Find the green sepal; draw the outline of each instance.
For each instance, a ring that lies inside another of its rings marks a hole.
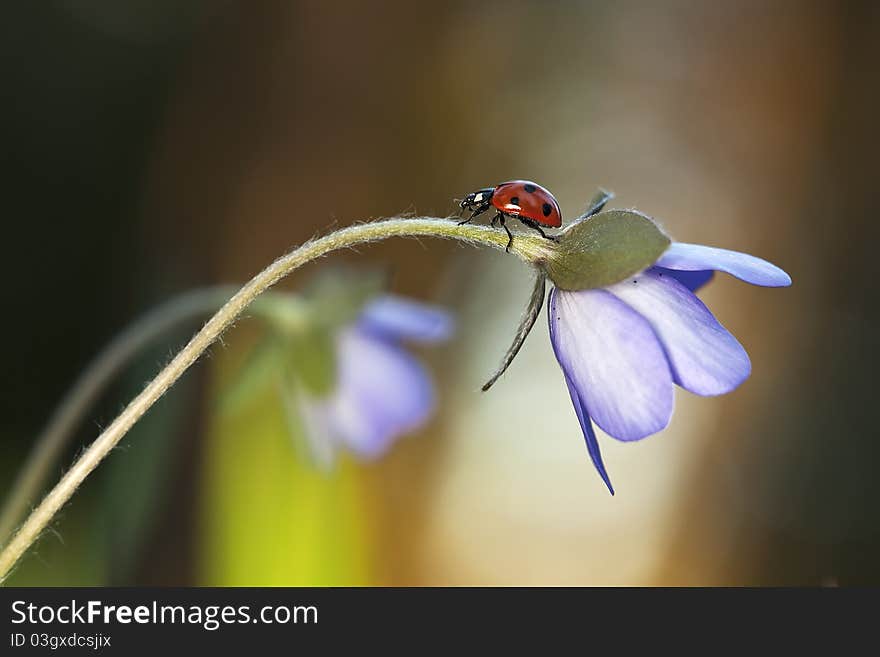
[[[605,287],[621,281],[634,274],[654,264],[670,244],[670,240],[651,218],[636,211],[615,209],[598,213],[571,225],[558,238],[557,247],[549,258],[541,264],[556,287],[565,290],[578,290]]]
[[[247,355],[236,373],[220,392],[218,400],[219,410],[224,413],[236,413],[262,394],[270,383],[276,382],[282,374],[283,350],[284,343],[275,335],[270,333],[262,337]]]
[[[346,268],[335,268],[324,272],[308,286],[305,293],[311,314],[312,322],[327,328],[337,328],[351,324],[356,320],[365,305],[384,290],[387,278],[383,273],[372,270],[353,270]]]
[[[284,352],[284,364],[287,375],[296,379],[307,393],[316,397],[326,396],[333,391],[336,381],[336,331],[327,331],[321,325],[311,325],[305,330],[286,336]]]

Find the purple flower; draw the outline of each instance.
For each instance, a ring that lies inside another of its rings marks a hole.
[[[326,464],[332,461],[336,449],[344,446],[363,459],[374,459],[384,454],[396,439],[423,426],[434,408],[434,389],[429,375],[425,368],[402,347],[401,342],[435,343],[449,339],[453,329],[451,316],[441,309],[393,296],[382,296],[368,303],[354,324],[340,331],[336,344],[336,385],[328,397],[304,399],[301,408],[306,424],[306,431],[317,458]]]
[[[664,429],[670,421],[673,408],[673,383],[697,395],[710,396],[731,392],[749,376],[752,367],[744,349],[693,293],[710,280],[714,271],[723,271],[754,285],[778,287],[791,285],[791,278],[777,266],[750,255],[693,244],[673,243],[650,269],[606,288],[575,291],[551,290],[548,308],[551,342],[562,370],[594,465],[613,495],[613,488],[605,468],[592,422],[612,437],[622,441],[635,441]]]

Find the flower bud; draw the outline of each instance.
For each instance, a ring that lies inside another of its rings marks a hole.
[[[654,264],[671,242],[652,219],[634,210],[615,210],[602,212],[575,222],[558,236],[556,246],[543,261],[536,263],[543,268],[556,287],[563,290],[578,290],[605,287],[618,282]]]

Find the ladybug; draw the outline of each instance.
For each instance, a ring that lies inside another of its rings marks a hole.
[[[505,229],[509,238],[506,250],[509,250],[513,237],[505,222],[506,217],[516,218],[528,227],[538,231],[546,239],[556,239],[545,234],[541,227],[558,228],[562,226],[562,216],[558,203],[553,195],[545,188],[533,182],[524,180],[515,180],[502,183],[497,186],[478,190],[467,195],[460,203],[461,209],[471,211],[470,217],[458,223],[463,225],[493,207],[497,213],[491,222],[492,227],[499,223]]]

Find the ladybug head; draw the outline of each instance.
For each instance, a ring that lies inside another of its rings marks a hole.
[[[489,204],[495,188],[491,187],[478,190],[469,194],[461,201],[460,206],[463,209],[468,209],[472,210]]]

